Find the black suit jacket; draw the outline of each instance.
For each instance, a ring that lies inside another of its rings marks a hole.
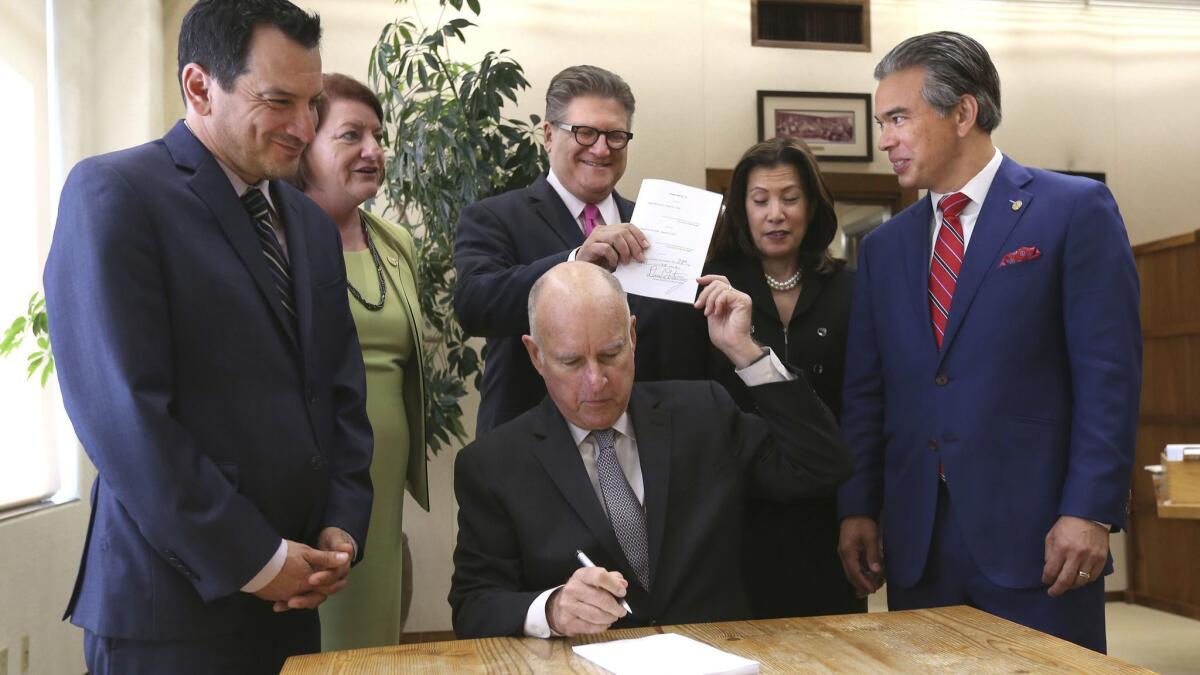
[[[462,210],[456,227],[455,262],[457,282],[452,303],[465,333],[486,338],[485,361],[476,434],[484,433],[535,406],[546,394],[545,386],[531,364],[520,337],[528,332],[527,298],[533,283],[552,267],[566,260],[571,252],[585,240],[577,222],[543,174],[530,186],[479,201]],[[637,318],[638,342],[635,357],[638,380],[670,379],[685,369],[684,359],[704,360],[704,350],[675,350],[665,341],[666,327],[683,320],[695,310],[686,304],[629,296],[631,311]],[[613,192],[622,221],[628,222],[632,215],[634,203]]]
[[[750,615],[741,575],[741,529],[745,504],[751,493],[782,501],[829,493],[851,470],[832,418],[803,377],[751,389],[763,417],[742,413],[723,388],[712,382],[635,383],[629,407],[643,473],[651,581],[650,593],[638,584],[591,484],[566,423],[550,399],[464,449],[457,457],[454,475],[460,526],[450,595],[455,633],[461,637],[521,635],[528,607],[540,592],[564,583],[578,567],[573,552],[580,548],[600,567],[618,570],[630,581],[627,599],[634,612],[615,627],[740,619]]]

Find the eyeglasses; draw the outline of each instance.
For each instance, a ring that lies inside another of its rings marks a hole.
[[[622,130],[614,130],[602,131],[594,127],[583,125],[571,125],[561,122],[552,122],[554,126],[572,133],[576,142],[585,147],[591,147],[598,141],[601,134],[605,137],[608,148],[612,150],[619,150],[624,148],[633,137],[633,133]]]

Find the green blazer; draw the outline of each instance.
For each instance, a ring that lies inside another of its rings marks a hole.
[[[367,211],[360,209],[373,236],[384,243],[390,249],[398,251],[406,264],[400,265],[397,276],[400,283],[400,299],[408,314],[413,343],[416,347],[413,357],[405,367],[403,401],[410,434],[406,488],[424,510],[429,511],[429,499],[425,435],[425,377],[423,351],[424,341],[422,335],[423,322],[418,297],[415,275],[417,263],[413,239],[406,230]]]

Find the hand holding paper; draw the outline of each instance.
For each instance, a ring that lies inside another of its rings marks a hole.
[[[626,264],[617,266],[614,273],[628,293],[692,304],[697,292],[697,278],[701,274],[722,200],[719,194],[663,180],[645,179],[642,184],[631,220],[649,243],[643,259],[636,256]]]

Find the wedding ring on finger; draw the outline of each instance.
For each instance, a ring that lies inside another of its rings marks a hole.
[[[1078,571],[1078,576],[1086,581],[1089,581],[1091,577],[1091,573],[1081,570]]]

